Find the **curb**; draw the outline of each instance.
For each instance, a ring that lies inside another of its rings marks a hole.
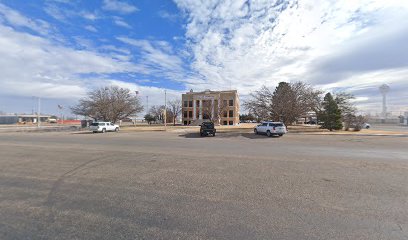
[[[381,133],[383,134],[378,133],[378,134],[373,133],[369,134],[370,133],[365,134],[361,134],[357,133],[353,134],[349,133],[304,133],[306,132],[302,133],[298,132],[300,133],[296,133],[294,134],[305,135],[322,135],[339,136],[379,136],[396,137],[408,137],[408,134],[389,134]]]

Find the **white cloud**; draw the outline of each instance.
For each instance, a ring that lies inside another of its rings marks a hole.
[[[46,22],[42,20],[38,19],[31,19],[26,17],[22,15],[18,12],[0,3],[0,24],[2,20],[3,21],[14,27],[24,27],[32,30],[42,35],[46,35],[50,32],[51,28],[51,26]]]
[[[92,12],[83,10],[79,11],[68,8],[64,5],[64,6],[59,5],[52,2],[47,2],[44,7],[44,11],[50,16],[60,21],[65,23],[69,23],[69,19],[72,18],[77,17],[81,17],[87,20],[92,21],[98,20],[99,19],[104,17],[96,10]],[[74,2],[70,2],[71,4]]]
[[[84,28],[89,31],[94,32],[98,32],[98,31],[94,26],[90,25],[86,25]]]
[[[97,20],[98,19],[102,17],[97,13],[95,12],[91,12],[83,11],[79,13],[79,15],[86,19],[93,21]]]
[[[176,4],[187,15],[186,36],[188,45],[194,56],[192,67],[202,78],[193,78],[191,83],[186,86],[201,90],[206,88],[217,89],[235,88],[245,95],[263,85],[272,87],[281,81],[301,80],[319,84],[323,89],[336,90],[347,83],[357,88],[349,87],[360,99],[373,98],[373,92],[357,91],[360,82],[372,88],[380,82],[380,78],[375,79],[368,77],[370,73],[381,71],[383,82],[386,78],[390,84],[403,81],[402,78],[387,78],[389,70],[408,69],[408,50],[403,41],[408,39],[405,33],[408,28],[408,1],[357,0],[353,1],[306,0],[302,1],[257,1],[229,0],[223,1],[175,0]],[[394,109],[406,107],[402,93],[393,96],[398,104]],[[408,83],[403,87],[408,92]],[[380,59],[382,55],[388,59]],[[337,70],[335,76],[333,69]]]
[[[139,10],[138,9],[136,6],[135,6],[122,1],[116,0],[104,0],[103,3],[102,9],[109,11],[115,11],[123,14],[127,14],[132,13]]]
[[[90,88],[96,83],[94,82],[87,82],[87,78],[82,77],[81,74],[106,74],[120,72],[138,72],[138,66],[126,61],[122,61],[87,50],[76,50],[58,45],[44,38],[35,36],[25,33],[18,32],[9,27],[0,25],[0,60],[0,64],[2,71],[0,71],[0,82],[2,86],[0,89],[0,94],[15,96],[29,96],[38,95],[48,98],[71,99],[80,97]]]
[[[164,10],[162,10],[158,12],[158,14],[161,18],[166,19],[170,21],[175,22],[180,16],[178,14],[174,13],[170,13]]]
[[[164,41],[152,41],[136,39],[132,39],[127,37],[118,37],[117,39],[132,46],[137,48],[141,55],[139,59],[139,64],[143,65],[148,71],[146,73],[152,74],[156,76],[163,76],[174,81],[185,82],[184,75],[183,62],[181,58],[176,54],[174,52],[170,44]]]
[[[133,27],[131,26],[121,18],[117,17],[114,17],[114,20],[113,20],[115,24],[121,27],[127,28],[130,29]]]

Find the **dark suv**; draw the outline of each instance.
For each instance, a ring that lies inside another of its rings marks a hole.
[[[210,122],[203,122],[200,126],[200,136],[206,136],[210,135],[215,136],[216,130],[214,126],[214,123]]]

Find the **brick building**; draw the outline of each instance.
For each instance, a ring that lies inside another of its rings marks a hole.
[[[198,125],[207,120],[212,121],[216,124],[227,125],[235,125],[239,123],[239,99],[237,90],[221,91],[212,91],[208,90],[201,92],[194,92],[192,91],[182,94],[182,121],[184,125]]]

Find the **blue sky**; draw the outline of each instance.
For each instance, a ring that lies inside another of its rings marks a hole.
[[[380,112],[381,101],[377,86],[386,83],[390,85],[389,109],[395,112],[408,111],[408,17],[408,1],[357,0],[353,1],[313,0],[226,0],[222,1],[196,0],[130,0],[50,0],[38,1],[0,0],[0,85],[0,110],[7,112],[30,112],[36,106],[32,96],[41,96],[43,100],[43,112],[56,113],[58,103],[67,107],[72,105],[88,91],[97,87],[113,84],[139,91],[142,97],[149,96],[149,105],[163,103],[164,88],[168,90],[169,98],[180,97],[181,93],[191,89],[198,91],[206,89],[223,90],[231,88],[238,89],[242,101],[253,91],[264,85],[274,87],[281,81],[304,81],[326,91],[347,91],[356,95],[356,103],[363,111],[373,113]]]

